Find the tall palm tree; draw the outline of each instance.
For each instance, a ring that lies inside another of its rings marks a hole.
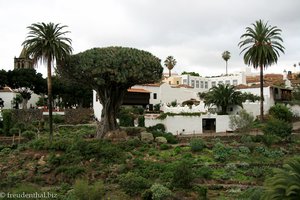
[[[228,66],[227,68],[228,64],[228,60],[229,60],[231,56],[229,51],[224,51],[222,54],[222,58],[225,60],[226,64],[226,76],[228,73]]]
[[[35,23],[27,27],[29,31],[28,35],[25,41],[21,44],[25,47],[27,55],[31,57],[36,65],[40,62],[47,64],[47,74],[48,96],[49,123],[50,133],[50,140],[52,143],[53,135],[52,105],[53,101],[52,92],[52,87],[51,70],[55,63],[61,62],[72,53],[72,49],[71,44],[72,40],[64,35],[70,32],[62,30],[68,26],[57,24],[51,22],[47,24],[45,23]]]
[[[173,57],[174,56],[168,56],[164,62],[165,66],[169,69],[169,77],[171,77],[171,70],[173,69],[177,62]]]
[[[265,191],[262,198],[264,200],[280,200],[285,199],[296,200],[300,199],[300,157],[289,160],[287,163],[284,164],[282,169],[276,169],[275,172],[274,176],[269,178],[265,181],[264,188]]]
[[[246,32],[240,38],[241,40],[238,45],[242,48],[241,53],[245,52],[244,53],[244,60],[245,64],[249,65],[253,65],[254,69],[260,68],[260,93],[261,97],[260,102],[260,120],[263,121],[264,110],[263,105],[263,69],[276,63],[280,55],[280,52],[284,54],[284,48],[282,44],[283,41],[281,37],[281,30],[275,26],[271,26],[261,20],[259,20],[252,24],[253,27],[246,27]]]

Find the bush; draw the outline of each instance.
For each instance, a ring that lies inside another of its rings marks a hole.
[[[198,177],[199,175],[199,178],[210,179],[212,177],[213,171],[211,168],[212,167],[206,166],[204,166],[196,170],[196,172],[195,172]]]
[[[225,162],[231,155],[231,150],[233,150],[229,147],[226,147],[223,143],[219,142],[218,142],[214,145],[213,149],[214,157],[216,161],[221,162]]]
[[[120,185],[127,194],[134,195],[141,194],[142,192],[150,187],[150,183],[149,180],[136,174],[132,172],[128,172],[127,174],[122,174],[119,178],[119,183]]]
[[[231,115],[230,118],[230,122],[229,126],[232,130],[236,130],[241,133],[249,132],[253,126],[254,118],[254,116],[246,112],[246,110],[241,110],[238,115]]]
[[[130,127],[134,126],[134,118],[132,114],[124,111],[122,111],[121,113],[120,111],[119,118],[119,125],[122,126],[126,127]]]
[[[264,134],[268,135],[274,135],[278,136],[282,138],[287,138],[291,135],[292,131],[292,125],[288,122],[279,119],[273,118],[266,123],[262,130]]]
[[[152,193],[152,199],[155,200],[165,200],[165,199],[170,197],[172,196],[172,192],[166,187],[160,184],[156,183],[152,185],[150,189]]]
[[[138,119],[138,126],[141,127],[145,127],[145,117],[143,116],[139,116]]]
[[[78,166],[58,166],[60,167],[56,168],[56,174],[60,174],[61,173],[68,178],[74,179],[75,178],[79,175],[84,173],[85,172],[85,168]]]
[[[205,142],[201,139],[191,139],[190,143],[191,151],[196,152],[202,151],[206,146]]]
[[[178,163],[174,170],[173,174],[172,185],[176,187],[183,188],[189,188],[194,177],[192,169],[192,165],[189,161],[185,160],[182,160],[182,161]]]
[[[27,130],[29,131],[26,131],[21,134],[22,136],[23,137],[29,140],[31,140],[35,138],[36,134],[35,132],[31,131]]]
[[[165,132],[165,128],[164,124],[158,123],[160,124],[157,124],[153,126],[148,127],[147,130],[149,132],[157,131],[164,132]]]
[[[160,147],[161,150],[166,150],[170,148],[171,147],[167,144],[161,144]]]
[[[293,117],[293,114],[290,109],[283,104],[277,104],[273,106],[269,109],[269,114],[273,117],[277,119],[283,120],[284,121],[291,122]]]
[[[151,132],[155,138],[158,137],[165,137],[168,143],[173,144],[177,144],[178,142],[177,138],[171,133],[166,133],[162,131],[151,131]]]
[[[9,131],[10,136],[13,135],[20,135],[18,134],[22,131],[18,128],[11,128]]]
[[[105,194],[105,191],[104,186],[102,181],[95,182],[93,185],[89,185],[87,180],[76,180],[75,184],[74,185],[74,194],[77,200],[87,200],[85,199],[92,200],[99,200],[103,198]]]
[[[4,110],[2,111],[3,123],[3,128],[6,135],[9,135],[9,130],[12,128],[13,122],[12,118],[12,114],[11,110]]]
[[[64,121],[64,116],[58,115],[53,115],[53,123],[58,124],[64,123],[65,119]]]

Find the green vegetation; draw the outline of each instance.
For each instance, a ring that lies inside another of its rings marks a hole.
[[[59,195],[59,199],[97,199],[101,198],[122,199],[153,199],[184,198],[191,199],[198,197],[204,199],[233,199],[246,198],[253,199],[264,194],[264,190],[260,190],[264,185],[264,181],[270,177],[275,177],[276,171],[282,167],[285,160],[290,158],[299,153],[300,138],[296,135],[291,135],[288,141],[277,136],[276,142],[269,138],[269,134],[253,136],[247,135],[241,135],[222,137],[192,138],[186,143],[179,143],[178,139],[171,134],[165,132],[165,127],[161,124],[147,128],[147,131],[153,133],[154,137],[162,136],[167,138],[168,144],[153,143],[144,143],[137,138],[133,130],[126,130],[133,133],[131,138],[126,141],[115,142],[107,140],[90,139],[90,134],[95,135],[96,126],[60,126],[55,135],[53,142],[49,143],[47,136],[47,130],[41,130],[39,138],[31,137],[30,130],[26,130],[21,134],[28,134],[28,140],[24,143],[17,145],[0,145],[0,166],[8,166],[1,169],[0,178],[0,186],[5,191],[14,191],[25,187],[39,191],[48,191]],[[136,127],[134,131],[141,131],[141,128]],[[250,187],[244,191],[244,186]],[[23,124],[17,126],[22,129]],[[16,183],[25,183],[20,186]]]

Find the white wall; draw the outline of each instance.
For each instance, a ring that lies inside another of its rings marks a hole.
[[[173,135],[182,134],[199,134],[203,133],[202,123],[202,119],[205,118],[216,119],[216,132],[226,132],[227,130],[231,130],[229,127],[229,116],[227,115],[212,115],[190,116],[167,116],[166,119],[162,120],[156,119],[156,115],[145,115],[145,125],[146,127],[153,126],[159,123],[161,123],[165,125],[166,129],[167,132],[171,132]]]
[[[16,95],[14,92],[0,92],[0,99],[1,97],[4,102],[4,108],[2,109],[11,109],[12,107],[11,103],[13,99]]]

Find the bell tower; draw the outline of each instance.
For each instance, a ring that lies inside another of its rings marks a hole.
[[[23,48],[18,58],[15,57],[14,60],[14,69],[18,69],[25,68],[27,69],[34,68],[33,64],[33,60],[28,57],[30,56],[26,56],[26,50],[27,49]]]

